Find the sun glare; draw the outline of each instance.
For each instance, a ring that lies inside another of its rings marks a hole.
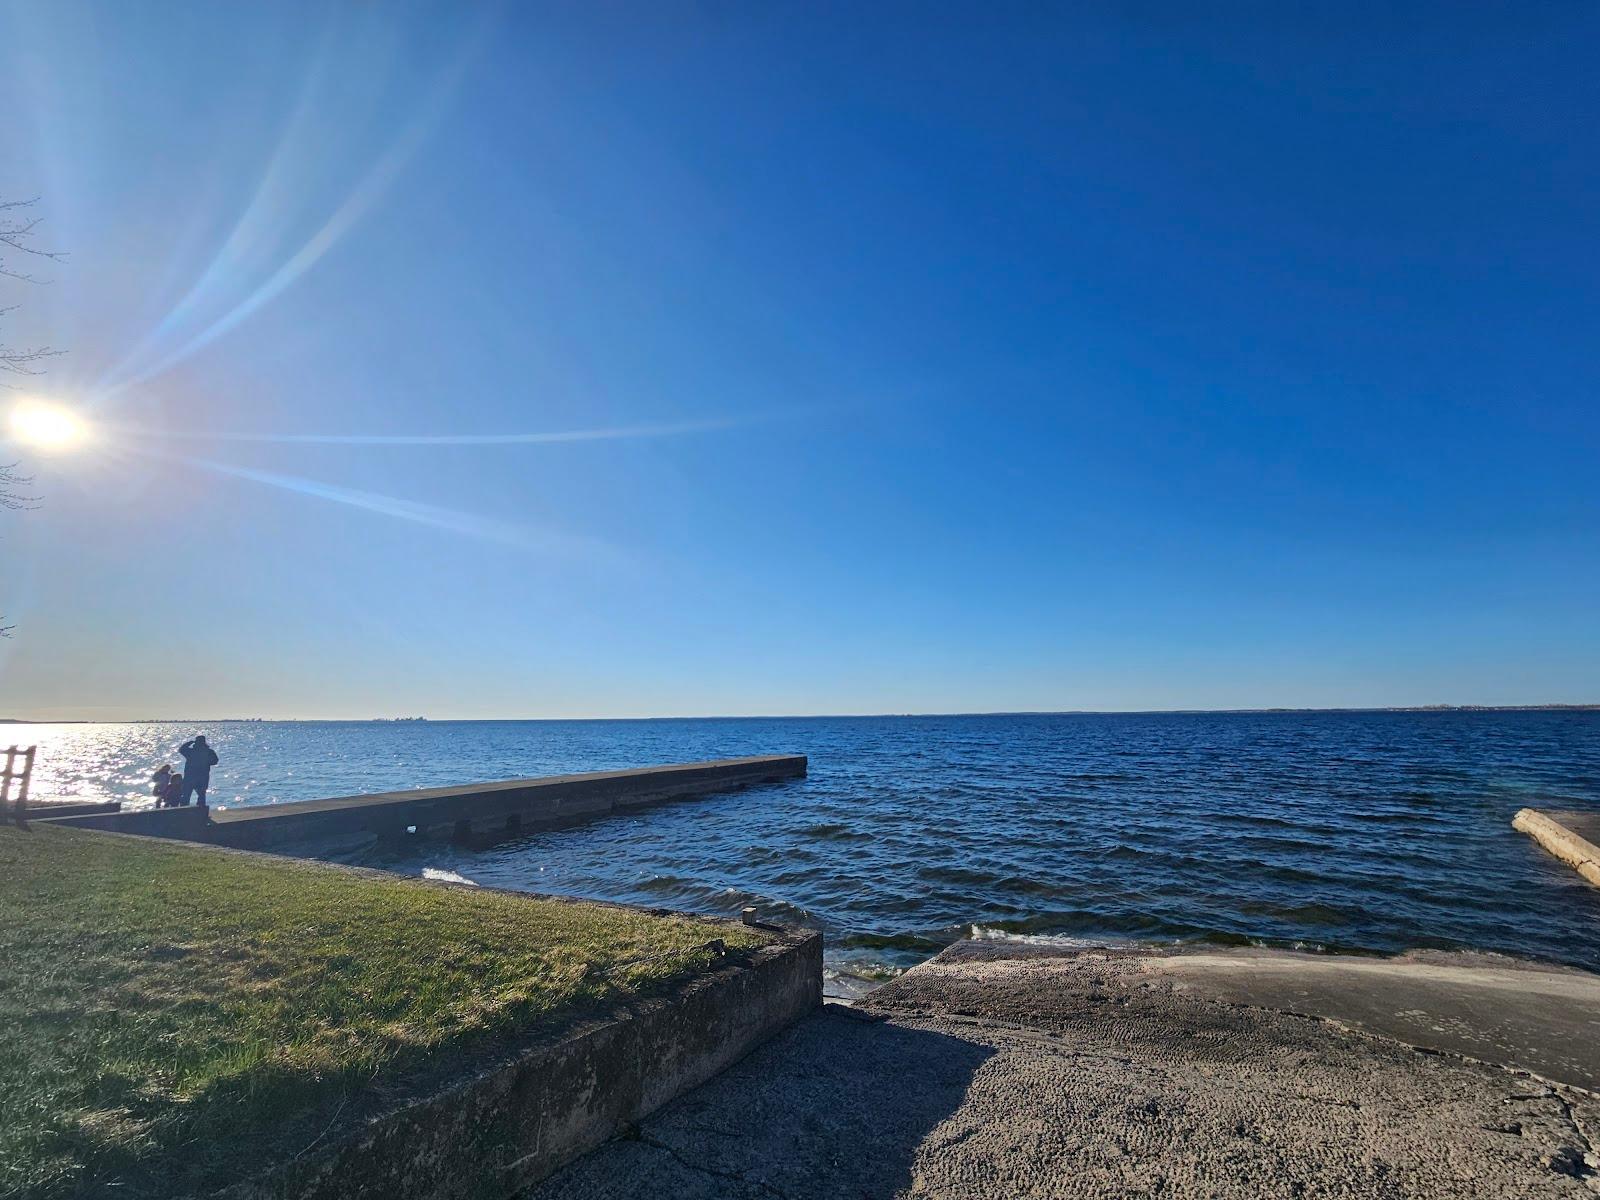
[[[10,413],[10,431],[16,440],[41,450],[70,450],[82,444],[89,437],[89,429],[80,417],[71,411],[58,405],[32,401],[19,404]]]

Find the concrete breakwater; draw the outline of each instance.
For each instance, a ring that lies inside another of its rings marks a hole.
[[[1513,821],[1513,828],[1530,836],[1547,852],[1571,866],[1590,883],[1600,887],[1600,813],[1571,811],[1545,811],[1525,807],[1517,813]]]
[[[804,755],[766,755],[694,763],[340,797],[237,808],[150,809],[57,818],[59,824],[123,833],[172,838],[244,849],[263,849],[328,838],[397,838],[409,836],[497,837],[557,826],[665,800],[713,793],[806,776],[807,760]]]

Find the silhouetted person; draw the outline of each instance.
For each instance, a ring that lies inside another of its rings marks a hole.
[[[157,807],[168,807],[177,806],[182,803],[182,778],[163,762],[152,777],[152,791],[157,799]]]
[[[198,804],[205,807],[211,767],[219,762],[217,754],[207,743],[204,735],[200,735],[179,747],[179,754],[184,758],[185,764],[182,777],[181,804],[188,805],[191,794],[196,795]]]

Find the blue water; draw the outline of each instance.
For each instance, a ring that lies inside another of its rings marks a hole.
[[[870,974],[911,964],[953,940],[970,936],[1237,941],[1385,952],[1419,946],[1494,950],[1600,968],[1600,894],[1508,826],[1521,805],[1600,809],[1600,712],[1394,713],[1070,715],[607,722],[245,723],[208,726],[223,761],[214,778],[213,802],[246,803],[773,752],[807,753],[812,771],[805,781],[666,805],[477,850],[429,842],[360,859],[397,870],[444,872],[482,883],[731,915],[744,906],[822,927],[834,967]],[[15,729],[41,745],[40,792],[141,796],[149,767],[193,730],[169,725],[84,725]]]

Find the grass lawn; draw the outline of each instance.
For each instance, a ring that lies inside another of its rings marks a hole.
[[[64,830],[36,823],[27,832],[0,826],[0,1196],[169,1196],[218,1187],[306,1149],[342,1126],[519,1037],[548,1031],[682,980],[714,961],[713,938],[737,956],[766,940],[754,929],[586,904],[521,897],[180,844]]]

